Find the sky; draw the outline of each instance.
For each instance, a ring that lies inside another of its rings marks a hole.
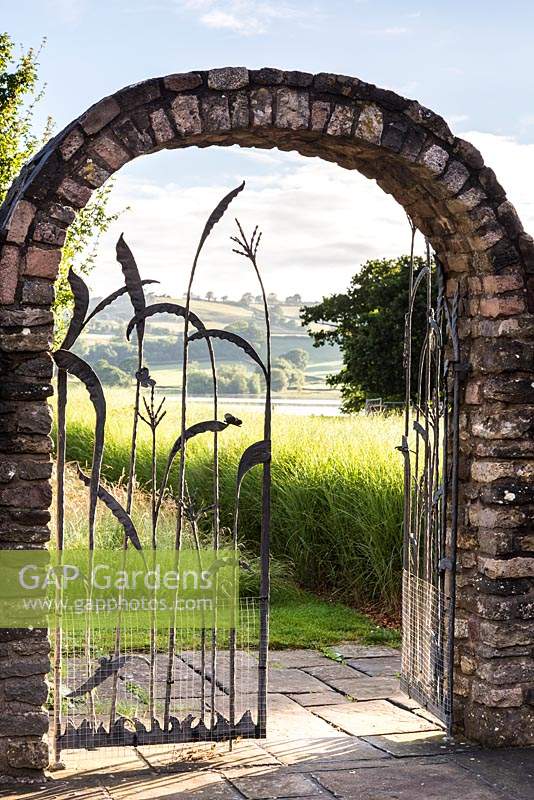
[[[517,207],[527,230],[534,230],[533,170],[534,166],[534,79],[531,65],[534,40],[534,3],[486,0],[436,2],[391,0],[67,0],[0,0],[0,26],[25,48],[47,40],[38,60],[46,94],[35,116],[38,127],[51,114],[58,130],[103,96],[148,77],[226,65],[336,72],[353,75],[420,101],[446,118],[455,133],[476,143]],[[122,230],[137,257],[143,277],[160,278],[163,290],[176,295],[184,290],[188,265],[207,214],[225,192],[245,179],[248,185],[232,209],[247,229],[259,224],[263,231],[262,262],[267,289],[283,296],[297,292],[310,301],[344,288],[365,259],[405,253],[410,235],[403,210],[370,180],[322,161],[280,151],[214,147],[161,153],[133,161],[117,174],[112,196],[113,210],[127,209],[102,240],[97,265],[90,282],[98,295],[121,283],[113,247]],[[197,291],[237,297],[255,287],[252,278],[230,247],[233,214],[216,229],[200,268]]]

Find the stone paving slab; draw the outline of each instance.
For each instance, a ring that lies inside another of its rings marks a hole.
[[[323,788],[309,775],[301,773],[290,772],[280,767],[268,768],[236,769],[223,770],[225,775],[232,785],[236,787],[247,800],[267,800],[271,798],[278,798],[331,797],[330,793]]]
[[[385,700],[374,700],[342,705],[319,707],[313,709],[314,713],[353,736],[366,736],[396,733],[405,733],[429,730],[439,730],[438,726],[390,703]]]
[[[269,655],[269,664],[272,668],[281,666],[289,668],[306,668],[316,666],[333,664],[332,660],[327,657],[321,652],[314,650],[289,650],[285,651],[271,651]]]
[[[363,645],[351,642],[337,644],[331,650],[346,659],[367,658],[400,656],[400,650],[396,648],[392,648],[379,645]]]
[[[327,737],[305,738],[297,736],[291,739],[285,737],[277,741],[268,741],[263,745],[264,749],[274,756],[279,762],[288,766],[296,766],[300,769],[317,768],[330,768],[337,764],[340,769],[340,762],[376,761],[390,757],[385,752],[360,739],[342,734],[335,737]]]
[[[534,751],[483,751],[464,742],[449,742],[434,717],[400,692],[396,673],[400,667],[398,653],[382,647],[368,648],[350,643],[340,646],[353,666],[333,661],[317,651],[284,651],[271,657],[268,739],[236,741],[230,753],[227,742],[103,749],[95,751],[67,751],[63,756],[67,769],[53,774],[48,785],[28,793],[19,792],[2,796],[51,800],[227,800],[309,800],[322,797],[341,800],[475,800],[534,800]],[[257,686],[257,661],[244,650],[237,668],[237,714],[254,703]],[[199,681],[192,668],[181,662],[173,692],[184,695]],[[229,696],[217,689],[218,709],[227,710]],[[144,668],[140,660],[129,675],[142,683]],[[223,657],[217,675],[224,683],[229,673]],[[193,666],[198,663],[198,651],[184,654]],[[188,700],[200,706],[199,695]]]
[[[326,721],[283,694],[274,694],[269,697],[270,708],[266,742],[277,741],[283,738],[292,740],[296,737],[304,735],[309,738],[314,737],[334,737],[342,735],[338,730]]]
[[[461,740],[452,740],[442,731],[426,731],[397,734],[387,734],[372,736],[363,736],[362,740],[389,754],[400,758],[409,757],[443,755],[464,750],[471,752],[475,749],[475,745]]]
[[[398,676],[400,672],[401,666],[400,656],[390,656],[388,657],[362,658],[348,660],[347,664],[351,667],[370,676],[375,676],[379,677],[388,676]]]
[[[534,796],[534,748],[521,748],[523,749],[489,751],[478,748],[475,753],[456,754],[453,761],[484,780],[498,786],[516,800],[531,800]]]
[[[328,682],[334,689],[359,701],[381,699],[385,699],[397,693],[399,689],[399,682],[397,678],[393,677],[379,677],[371,678],[363,675],[361,678],[352,679],[330,680]]]
[[[249,740],[237,741],[230,751],[228,743],[202,743],[182,745],[155,745],[139,747],[139,751],[154,770],[166,772],[182,772],[196,770],[202,767],[216,769],[228,767],[275,766],[280,763],[275,756],[263,748],[259,742]]]
[[[305,667],[305,672],[327,683],[331,684],[333,680],[354,679],[364,674],[345,664],[330,661],[329,663],[318,666]]]
[[[491,787],[474,775],[451,762],[427,759],[423,761],[385,762],[378,767],[373,767],[357,770],[313,772],[319,783],[341,800],[422,800],[503,800],[506,796],[498,789]]]
[[[137,800],[242,800],[242,796],[221,774],[211,771],[201,770],[194,773],[163,775],[156,775],[151,773],[149,777],[144,777],[134,782],[118,782],[109,777],[105,780],[104,784],[108,794],[108,800],[129,800],[133,798]]]
[[[319,692],[296,694],[289,694],[288,697],[296,702],[305,707],[328,705],[344,704],[352,701],[342,694],[332,690],[328,690],[325,686],[325,691]]]

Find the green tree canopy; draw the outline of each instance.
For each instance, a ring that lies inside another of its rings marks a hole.
[[[35,107],[44,94],[44,89],[38,89],[38,58],[40,50],[31,48],[17,57],[15,53],[15,43],[6,32],[0,34],[0,203],[3,201],[11,184],[25,163],[47,139],[51,133],[52,123],[49,119],[41,135],[37,135],[34,130],[33,117]]]
[[[308,326],[314,323],[325,323],[330,326],[318,331],[309,331],[316,347],[328,344],[338,344],[342,350],[343,367],[339,373],[327,377],[329,385],[341,387],[343,410],[349,412],[358,410],[367,397],[381,397],[388,400],[401,400],[404,395],[404,380],[403,357],[405,316],[408,304],[410,258],[406,255],[391,259],[368,260],[353,278],[346,294],[337,294],[324,298],[317,306],[301,308],[301,324]],[[418,352],[422,345],[426,322],[425,298],[419,292],[414,309],[412,342],[414,352]],[[414,272],[420,271],[425,262],[417,256],[414,261]]]
[[[35,132],[34,109],[44,95],[45,87],[39,87],[38,58],[45,39],[38,50],[31,48],[17,56],[13,39],[5,32],[0,34],[0,204],[4,200],[10,186],[23,166],[48,139],[53,132],[53,120],[49,117],[41,134]],[[87,274],[94,266],[99,238],[117,218],[118,214],[109,214],[107,210],[112,184],[108,182],[94,193],[90,203],[78,213],[67,233],[56,285],[56,298],[54,306],[56,329],[56,341],[61,341],[72,304],[72,297],[67,278],[68,271],[72,266],[79,272]]]

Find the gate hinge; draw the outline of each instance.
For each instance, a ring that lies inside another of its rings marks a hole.
[[[448,571],[452,571],[453,567],[453,563],[451,558],[445,557],[439,560],[438,568],[440,572]]]

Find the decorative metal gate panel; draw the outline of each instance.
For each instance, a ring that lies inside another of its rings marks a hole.
[[[75,479],[88,489],[87,548],[93,554],[97,533],[97,504],[103,503],[121,525],[123,553],[133,546],[147,557],[158,549],[163,507],[174,509],[174,551],[179,552],[186,534],[200,553],[200,534],[214,551],[229,547],[238,552],[240,490],[246,474],[257,465],[262,469],[259,598],[242,598],[230,625],[222,632],[215,623],[194,633],[182,629],[176,615],[166,632],[157,630],[156,618],[144,637],[118,624],[112,635],[102,636],[96,617],[89,614],[82,638],[65,617],[53,634],[52,764],[59,764],[63,749],[228,740],[266,736],[266,691],[268,636],[271,425],[271,369],[270,324],[266,295],[256,259],[261,235],[256,228],[249,239],[238,222],[238,234],[233,239],[234,252],[244,257],[254,271],[260,288],[265,326],[265,352],[261,356],[245,338],[225,330],[208,328],[191,309],[192,289],[201,250],[213,228],[244,187],[244,183],[223,198],[206,222],[194,259],[184,306],[170,302],[146,303],[144,286],[155,281],[141,280],[133,254],[121,235],[116,247],[125,284],[89,311],[89,293],[85,282],[71,271],[68,278],[76,302],[65,339],[54,355],[57,369],[57,437],[56,548],[63,553],[66,545],[67,401],[71,384],[77,380],[86,389],[95,413],[92,462],[84,472],[76,463]],[[137,344],[132,415],[120,422],[131,431],[129,463],[125,464],[125,497],[102,483],[101,472],[106,456],[106,396],[97,370],[71,350],[90,321],[120,297],[129,298],[133,310],[124,334],[128,340],[135,331]],[[244,449],[233,480],[235,488],[233,526],[223,529],[220,518],[220,438],[230,426],[241,426],[241,421],[229,412],[220,417],[214,342],[222,339],[227,346],[240,348],[262,373],[265,389],[263,439]],[[163,470],[157,468],[159,426],[166,414],[165,401],[146,365],[144,352],[145,330],[150,318],[171,314],[183,321],[183,347],[181,357],[181,400],[174,441]],[[189,346],[197,339],[207,347],[212,385],[212,418],[191,424],[188,417],[187,391]],[[210,501],[199,506],[198,495],[188,476],[186,444],[195,437],[210,436],[213,480]],[[146,426],[151,454],[150,479],[146,488],[150,499],[151,517],[143,542],[133,516],[139,484],[136,472],[141,426]],[[173,486],[171,469],[176,459],[178,476]]]
[[[455,599],[455,573],[457,526],[459,440],[458,432],[460,384],[464,367],[460,360],[457,324],[459,301],[458,291],[450,301],[446,296],[443,271],[437,258],[432,256],[427,243],[426,263],[415,275],[413,254],[415,231],[412,227],[412,251],[408,310],[406,315],[404,361],[406,384],[404,432],[400,449],[404,457],[404,534],[402,623],[403,639],[401,687],[413,698],[430,711],[451,730],[452,724]],[[414,353],[414,311],[416,302],[425,306],[425,329],[422,333],[422,347]]]

